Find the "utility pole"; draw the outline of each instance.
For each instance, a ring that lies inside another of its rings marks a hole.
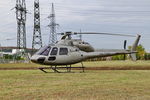
[[[21,49],[26,49],[26,13],[27,13],[25,0],[16,0],[16,5],[15,9],[16,7],[16,12],[17,26],[17,46],[19,49],[23,48]]]
[[[39,0],[35,0],[34,3],[34,27],[33,38],[32,45],[32,49],[40,49],[38,48],[42,47],[42,38],[41,34],[40,21],[40,11]]]
[[[48,17],[50,20],[50,24],[48,26],[50,27],[50,31],[49,44],[54,44],[57,40],[56,26],[59,24],[56,24],[55,19],[55,15],[54,6],[52,2],[52,10],[50,16]]]

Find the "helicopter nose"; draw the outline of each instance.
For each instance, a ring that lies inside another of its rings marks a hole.
[[[31,58],[31,62],[36,63],[37,63],[37,59],[33,56]]]
[[[37,56],[36,55],[31,57],[31,61],[34,63],[39,63],[40,64],[44,63],[44,62],[46,58],[45,57]]]

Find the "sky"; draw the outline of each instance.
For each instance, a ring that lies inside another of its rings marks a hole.
[[[68,31],[79,32],[80,30],[83,32],[100,32],[107,33],[130,34],[135,35],[139,33],[142,37],[140,41],[140,44],[142,44],[146,50],[146,51],[150,52],[150,0],[40,0],[41,25],[41,29],[43,42],[44,45],[47,45],[49,40],[49,36],[50,30],[48,26],[49,22],[48,16],[50,15],[51,11],[51,4],[54,3],[55,10],[56,16],[56,21],[59,25],[57,28],[57,32],[63,32]],[[0,0],[0,42],[1,46],[16,46],[17,42],[15,41],[17,41],[16,36],[17,38],[17,28],[15,10],[10,10],[15,7],[16,0]],[[132,45],[135,39],[136,38],[130,37],[109,36],[99,35],[83,35],[83,40],[88,42],[96,48],[104,48],[113,49],[111,48],[118,49],[123,49],[123,44],[124,40],[127,40],[127,45]],[[33,25],[33,19],[34,21],[33,15],[34,7],[33,9],[34,0],[26,0],[26,4],[28,12],[27,16],[26,27],[27,43],[27,47],[31,48],[32,47]],[[74,38],[78,38],[78,36],[74,36]],[[60,36],[58,36],[58,41],[60,38]]]

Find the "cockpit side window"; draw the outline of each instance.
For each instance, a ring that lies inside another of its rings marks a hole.
[[[67,55],[68,53],[68,49],[66,48],[60,48],[59,55]]]
[[[57,47],[54,47],[52,50],[50,55],[57,55],[58,49]]]
[[[35,54],[40,55],[48,56],[49,52],[51,48],[50,46],[46,46],[42,48]]]

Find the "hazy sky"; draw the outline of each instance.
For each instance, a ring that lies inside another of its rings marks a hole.
[[[41,24],[41,29],[43,36],[42,36],[44,45],[48,44],[49,30],[50,29],[46,26],[49,24],[49,19],[47,19],[47,18],[51,11],[51,4],[53,1],[55,8],[56,16],[56,20],[59,25],[61,25],[57,28],[57,32],[61,32],[70,31],[79,32],[81,28],[82,32],[100,32],[130,34],[136,35],[137,34],[141,34],[142,38],[140,42],[146,49],[146,50],[150,52],[150,0],[40,0]],[[16,46],[16,38],[17,34],[16,29],[16,21],[15,10],[11,10],[15,5],[16,1],[14,0],[0,0],[0,44],[3,46]],[[135,38],[121,37],[112,36],[92,35],[84,35],[83,38],[86,42],[87,41],[97,48],[118,48],[122,49],[123,47],[123,42],[126,38],[128,41],[128,45],[131,45]],[[27,20],[26,24],[27,32],[27,47],[31,47],[33,31],[33,4],[34,0],[26,0],[27,9],[30,14],[27,14]]]

